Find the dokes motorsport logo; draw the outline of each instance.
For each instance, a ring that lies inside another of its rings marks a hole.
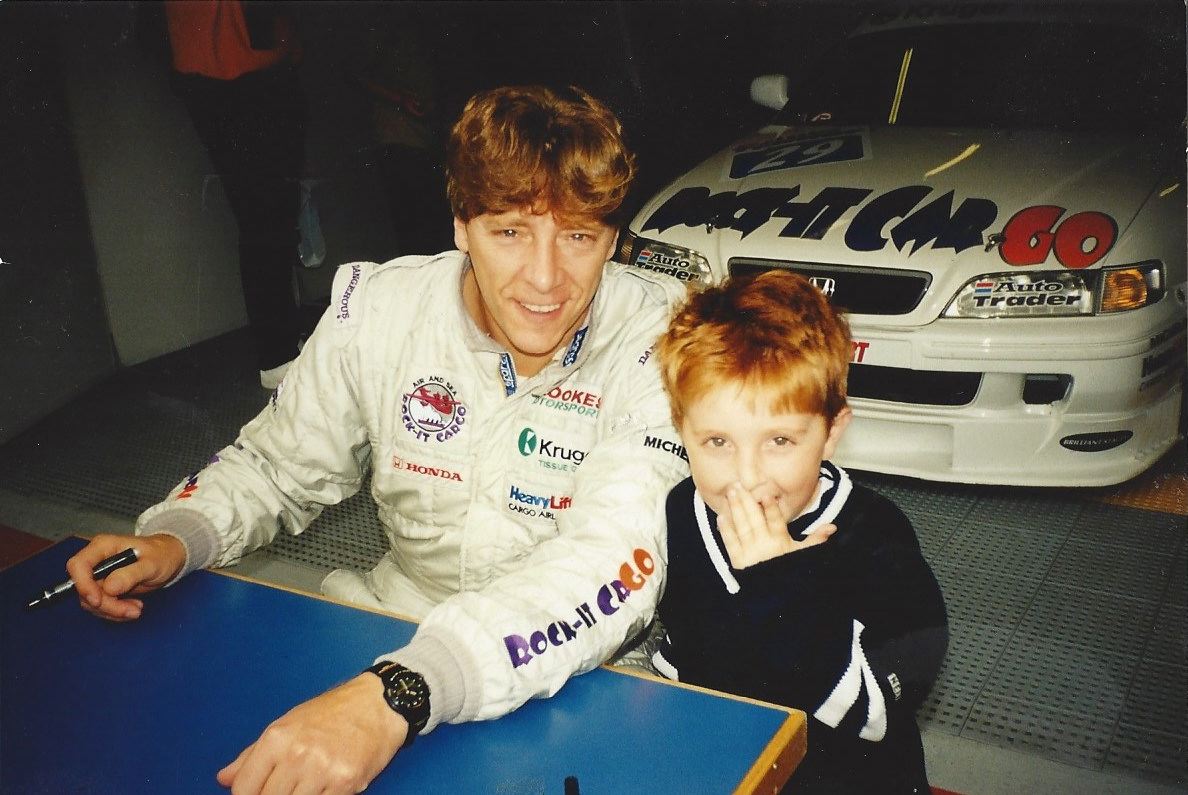
[[[573,413],[581,416],[596,417],[600,410],[602,399],[598,393],[589,390],[558,386],[554,386],[545,394],[535,394],[531,396],[534,405],[540,405],[558,412]]]
[[[517,443],[517,447],[520,454],[525,457],[531,457],[536,456],[541,467],[547,469],[566,471],[575,471],[584,459],[585,451],[573,448],[564,447],[552,440],[539,437],[535,430],[529,427],[524,427],[520,432]]]
[[[443,378],[432,376],[414,381],[412,391],[404,394],[402,406],[402,421],[406,429],[419,441],[434,439],[439,442],[444,442],[458,433],[466,420],[466,407],[456,399],[457,389]]]

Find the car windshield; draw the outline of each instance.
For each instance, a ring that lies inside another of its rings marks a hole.
[[[813,78],[791,86],[792,99],[780,120],[852,124],[1100,131],[1166,130],[1184,122],[1184,70],[1182,40],[1180,51],[1141,30],[1112,25],[1047,24],[1032,22],[927,26],[863,34],[848,39]]]

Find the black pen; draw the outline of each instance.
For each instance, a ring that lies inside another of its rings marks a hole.
[[[97,579],[101,579],[117,569],[135,562],[138,558],[138,552],[131,547],[117,554],[103,560],[93,569],[93,576]],[[73,589],[75,585],[73,579],[68,579],[63,582],[45,590],[25,606],[29,609],[57,598]]]

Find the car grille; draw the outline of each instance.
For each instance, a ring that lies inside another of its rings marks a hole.
[[[730,274],[753,273],[774,269],[793,271],[813,280],[826,294],[834,305],[852,314],[885,315],[898,315],[910,313],[920,302],[929,288],[931,277],[927,272],[876,268],[861,268],[835,265],[741,258],[732,258],[728,264]]]
[[[827,294],[834,305],[852,314],[885,315],[908,314],[920,303],[931,283],[931,276],[927,272],[742,258],[733,258],[728,264],[731,275],[754,273],[775,269],[790,270],[811,279]],[[852,397],[920,405],[961,406],[973,403],[982,380],[982,373],[926,371],[853,363],[849,369],[848,395]]]
[[[850,364],[847,393],[851,397],[913,404],[948,406],[961,406],[970,404],[976,396],[982,379],[982,373],[929,371],[861,364]]]

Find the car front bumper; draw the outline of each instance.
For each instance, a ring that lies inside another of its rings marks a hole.
[[[1176,442],[1183,390],[1185,323],[1174,305],[1165,309],[1083,319],[945,320],[916,328],[869,325],[852,318],[856,367],[875,366],[884,382],[958,376],[966,379],[957,399],[919,397],[922,389],[888,389],[885,395],[861,396],[850,390],[854,419],[833,458],[851,468],[951,482],[1040,486],[1100,486],[1124,482],[1148,468]],[[1031,384],[1054,382],[1068,385],[1056,399],[1037,399]]]

